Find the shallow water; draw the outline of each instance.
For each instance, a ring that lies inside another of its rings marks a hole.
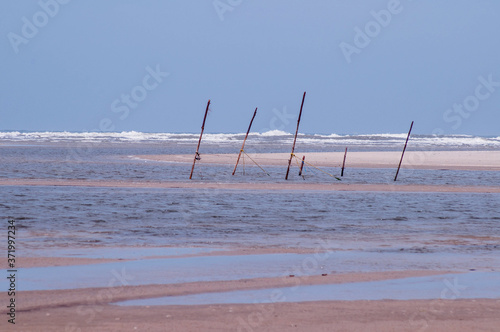
[[[173,296],[117,302],[116,305],[127,306],[172,305],[240,304],[274,303],[281,302],[332,301],[381,300],[389,299],[394,300],[454,299],[486,298],[491,299],[500,298],[500,272],[476,272],[463,274],[450,274],[434,276],[408,278],[391,280],[337,284],[313,285],[303,285],[299,287],[287,287],[281,288],[209,293],[179,296]]]
[[[62,251],[56,247],[54,248],[45,248],[30,252],[30,256],[35,257],[54,257],[77,258],[104,259],[134,260],[139,259],[144,259],[156,257],[165,257],[186,256],[207,254],[217,252],[223,252],[225,249],[218,248],[168,247],[144,247],[142,248],[136,247],[86,248],[66,248]]]
[[[0,178],[72,179],[89,180],[157,181],[187,181],[191,168],[190,164],[142,160],[134,156],[139,155],[178,154],[176,153],[191,154],[195,146],[170,143],[166,145],[149,143],[103,143],[80,148],[78,143],[62,143],[58,142],[33,145],[25,143],[14,145],[0,145],[0,155],[2,166],[0,170]],[[221,182],[244,182],[285,183],[284,177],[286,170],[286,163],[282,166],[264,166],[267,175],[248,159],[245,168],[241,163],[236,175],[232,177],[233,165],[212,165],[203,163],[203,153],[231,153],[236,154],[239,148],[235,146],[218,145],[210,144],[202,153],[202,161],[197,163],[193,177],[194,181]],[[402,169],[396,184],[465,185],[500,185],[500,171],[417,170]],[[395,161],[394,169],[369,169],[347,168],[342,183],[394,183],[394,177],[399,159]],[[335,183],[337,180],[311,167],[305,167],[304,178],[298,176],[298,168],[294,163],[288,182],[327,183]],[[340,178],[340,168],[324,167],[323,170]],[[312,146],[305,146],[311,150],[317,150]],[[277,144],[277,148],[271,151],[281,150]],[[333,151],[325,148],[320,151]],[[269,152],[267,147],[263,152]]]
[[[180,189],[53,187],[3,186],[0,192],[0,219],[14,218],[17,222],[21,250],[27,253],[49,247],[136,246],[226,247],[241,246],[294,247],[316,248],[324,240],[336,243],[338,249],[352,249],[382,253],[398,251],[423,253],[446,252],[472,253],[498,252],[500,231],[500,194],[440,193],[381,193],[359,192],[269,191]],[[192,153],[196,146],[195,135],[154,134],[151,138],[137,133],[96,136],[90,135],[37,133],[27,134],[3,134],[5,144],[0,145],[0,179],[19,178],[142,181],[187,181],[191,165],[138,160],[134,155],[175,153]],[[500,185],[500,171],[455,171],[402,169],[396,184]],[[348,140],[357,140],[356,150],[398,150],[404,142],[404,135],[381,135],[349,137],[307,135],[300,137],[299,149],[311,151],[336,151]],[[194,178],[202,182],[249,182],[282,183],[286,167],[266,167],[271,176],[266,175],[256,167],[247,167],[245,176],[241,172],[231,177],[232,166],[200,164],[196,166]],[[394,169],[347,169],[342,183],[393,183]],[[438,142],[431,149],[465,150],[471,148],[493,149],[500,143],[500,139],[448,136],[448,143]],[[248,152],[281,152],[289,150],[289,135],[257,136],[248,141]],[[210,137],[203,145],[202,153],[234,153],[238,151],[242,135],[222,135]],[[314,183],[338,182],[329,176],[307,167],[305,180],[298,176],[296,166],[289,182]],[[419,137],[412,144],[422,148],[437,140],[432,137]],[[340,169],[325,169],[338,175]]]
[[[302,276],[327,274],[384,271],[423,270],[440,270],[467,271],[471,269],[485,271],[497,271],[500,267],[500,257],[494,253],[470,254],[442,253],[430,253],[426,254],[398,252],[380,254],[376,252],[338,251],[328,249],[328,242],[318,247],[318,253],[302,254],[279,254],[202,256],[175,258],[143,259],[107,263],[83,265],[26,268],[20,269],[18,290],[22,291],[106,287],[114,280],[113,286],[120,286],[117,281],[124,285],[168,284],[203,281],[216,281],[258,278],[282,278],[292,274],[298,277]],[[121,258],[131,257],[124,254]],[[162,254],[162,248],[157,252]],[[284,286],[289,285],[284,281]]]
[[[28,268],[19,269],[17,286],[20,291],[194,282],[254,278],[382,271],[423,270],[498,272],[494,274],[469,274],[457,276],[472,291],[463,297],[499,297],[498,290],[491,291],[492,283],[497,285],[500,262],[500,194],[294,191],[175,189],[30,186],[1,186],[0,191],[0,219],[16,219],[16,255],[35,257],[78,257],[123,259],[118,262],[86,265]],[[136,133],[85,137],[45,133],[4,135],[0,134],[0,179],[26,178],[137,181],[187,181],[191,165],[139,160],[134,155],[180,154],[193,153],[196,145],[196,135],[158,136],[146,137]],[[399,291],[405,300],[417,296],[440,297],[443,280],[425,279],[360,284],[321,286],[287,294],[287,300],[356,299],[396,298]],[[466,185],[500,185],[500,171],[468,171],[419,170],[402,169],[396,184]],[[398,151],[404,142],[404,135],[361,137],[320,137],[309,135],[297,146],[300,151],[342,151],[348,141],[359,151]],[[208,165],[201,163],[196,166],[194,179],[202,183],[227,182],[284,183],[285,167],[266,167],[269,177],[256,167],[239,168],[237,176],[231,176],[232,166]],[[449,137],[439,143],[433,137],[420,137],[415,147],[439,150],[496,149],[500,144],[500,138]],[[243,247],[312,248],[319,254],[279,254],[232,256],[226,255],[150,259],[155,256],[203,255],[210,252]],[[393,183],[394,169],[348,169],[342,183]],[[290,135],[253,137],[249,142],[248,152],[289,152]],[[229,297],[234,302],[264,301],[270,290],[263,290],[259,293],[204,294],[188,299],[174,299],[186,303],[217,302]],[[202,147],[201,153],[237,153],[243,136],[212,136]],[[295,166],[289,182],[326,183],[337,181],[308,167],[305,178],[299,177]],[[326,168],[330,172],[338,176],[340,169]],[[319,296],[330,293],[330,299]]]
[[[465,252],[499,250],[500,218],[497,212],[500,200],[500,194],[422,193],[321,192],[205,190],[177,189],[83,188],[75,187],[2,187],[2,195],[9,198],[7,203],[0,203],[2,219],[15,218],[24,248],[63,247],[100,245],[109,246],[173,246],[270,246],[314,248],[322,239],[337,242],[339,248],[375,250],[420,250],[424,252],[446,251]]]

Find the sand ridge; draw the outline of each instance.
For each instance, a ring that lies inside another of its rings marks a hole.
[[[109,180],[89,180],[67,179],[0,179],[0,186],[63,186],[86,187],[129,188],[153,188],[176,189],[243,190],[280,190],[300,192],[305,191],[345,191],[384,192],[431,192],[454,193],[500,193],[500,186],[468,186],[401,184],[394,184],[390,183],[380,184],[347,184],[338,182],[328,183],[288,183],[284,182],[268,183],[223,183],[205,182],[193,180],[188,182],[166,181],[131,181]]]

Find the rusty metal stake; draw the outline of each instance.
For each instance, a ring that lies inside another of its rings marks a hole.
[[[196,161],[196,160],[200,160],[199,149],[203,134],[204,130],[205,123],[207,116],[209,108],[210,102],[210,100],[208,100],[204,117],[202,125],[201,130],[200,136],[196,151],[194,158],[190,176],[189,179],[192,179],[192,177]]]
[[[302,174],[303,167],[305,162],[305,156],[303,156],[299,172],[299,176],[303,175]]]
[[[345,165],[346,157],[348,148],[346,146],[345,151],[344,157],[343,159],[343,163],[341,171],[341,177],[343,177],[344,173]]]
[[[306,92],[304,92],[300,109],[299,116],[298,118],[296,131],[293,144],[291,153],[290,158],[288,162],[288,166],[285,178],[286,181],[288,178],[290,168],[292,159],[294,155],[294,151],[300,122],[301,118],[302,111],[306,94]]]
[[[251,120],[245,137],[241,148],[239,153],[235,167],[232,174],[233,176],[235,173],[237,168],[241,155],[244,150],[245,143],[251,129],[252,124],[257,112],[257,107],[254,112],[253,116]]]
[[[395,182],[397,179],[397,177],[402,163],[404,155],[411,132],[414,122],[413,120],[412,122],[408,134],[404,147],[401,158],[399,164],[394,180]]]

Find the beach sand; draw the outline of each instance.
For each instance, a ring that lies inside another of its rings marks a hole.
[[[108,288],[85,288],[62,290],[28,291],[18,292],[17,298],[18,306],[15,327],[6,324],[5,305],[0,311],[4,320],[0,325],[1,331],[237,331],[451,331],[499,331],[500,321],[500,299],[467,299],[443,300],[438,298],[427,300],[329,301],[286,303],[168,306],[117,306],[114,302],[133,299],[210,292],[291,286],[285,278],[252,279],[159,285],[123,286]],[[159,182],[53,179],[0,179],[0,186],[74,186],[160,188],[188,188],[251,190],[313,190],[437,192],[473,192],[500,193],[500,187],[369,184],[245,183]],[[469,170],[500,170],[500,151],[473,151],[459,152],[445,151],[420,152],[408,151],[403,168]],[[444,274],[452,271],[419,270],[415,271],[388,271],[330,274],[323,276],[299,277],[302,285],[384,280],[416,276]],[[399,161],[400,152],[348,152],[347,167],[379,168],[396,168]],[[47,266],[76,265],[116,262],[120,260],[58,257],[19,257],[19,268],[21,279],[23,268]],[[306,153],[306,160],[318,166],[340,167],[344,153]],[[286,166],[289,154],[249,154],[262,165]],[[191,164],[193,155],[162,155],[158,156],[135,156],[139,159]],[[234,164],[237,155],[202,155],[202,163]],[[237,248],[236,252],[246,254],[263,254],[277,252],[306,252],[301,250],[275,249]],[[8,299],[5,291],[0,296],[1,303],[7,303]]]
[[[326,331],[402,331],[406,332],[425,331],[455,332],[460,331],[498,331],[500,303],[494,300],[417,301],[355,301],[292,303],[287,303],[260,305],[224,305],[148,307],[118,307],[105,304],[89,305],[86,299],[80,304],[33,310],[19,314],[22,323],[9,331],[177,331],[181,332],[196,331]],[[92,294],[87,294],[84,298],[92,297]]]
[[[500,170],[500,151],[406,151],[401,168],[414,169],[436,169],[459,170]],[[346,168],[397,168],[401,157],[401,152],[388,151],[384,152],[348,152],[346,159]],[[320,167],[342,167],[344,152],[309,152],[305,153],[295,152],[296,157],[301,159],[305,154],[307,162]],[[290,157],[290,153],[248,153],[249,156],[261,165],[286,166]],[[193,155],[140,155],[136,158],[147,160],[182,163],[193,163]],[[237,154],[201,154],[201,162],[209,164],[222,164],[235,165]]]

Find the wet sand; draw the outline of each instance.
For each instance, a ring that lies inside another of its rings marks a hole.
[[[445,332],[468,331],[497,331],[500,321],[497,314],[500,307],[500,303],[493,301],[382,301],[373,303],[361,301],[352,302],[300,303],[253,306],[230,306],[226,305],[193,307],[143,308],[125,309],[102,306],[102,314],[96,314],[96,318],[88,324],[82,326],[98,326],[100,331],[123,331],[130,330],[153,331],[327,331],[437,331]],[[52,311],[49,317],[39,314],[32,317],[37,320],[37,327],[52,326],[54,322],[63,320],[74,312],[71,307]],[[85,322],[85,317],[77,317],[74,324],[64,325],[67,329]],[[81,331],[95,331],[95,328],[82,327]],[[86,319],[94,317],[89,313]],[[82,310],[90,309],[83,306]]]
[[[406,332],[427,331],[454,332],[463,331],[498,331],[500,302],[493,300],[463,300],[445,301],[354,301],[294,303],[285,303],[261,305],[217,305],[195,306],[143,307],[127,308],[98,303],[93,305],[86,302],[80,304],[35,310],[21,313],[21,323],[13,331],[177,331],[181,332],[216,331],[336,331],[402,331]],[[95,297],[95,293],[89,296]]]
[[[500,193],[500,186],[451,186],[435,185],[375,184],[354,184],[332,183],[327,184],[313,183],[219,183],[201,182],[194,180],[190,182],[160,181],[125,181],[103,180],[73,180],[51,179],[0,179],[0,186],[56,186],[89,187],[126,188],[153,188],[176,189],[216,189],[239,190],[281,190],[290,191],[294,190],[311,191],[358,191],[381,192],[432,192],[455,193]]]
[[[278,278],[264,278],[160,285],[125,286],[41,291],[24,291],[17,294],[18,305],[16,331],[23,331],[192,331],[391,331],[494,331],[500,323],[500,300],[482,299],[457,299],[441,300],[438,293],[434,300],[422,300],[328,301],[285,303],[170,306],[136,306],[126,307],[115,305],[115,302],[134,299],[238,290],[247,290],[280,287],[346,283],[395,279],[445,274],[451,271],[393,271],[358,273],[344,273],[308,276],[286,276]],[[57,259],[46,258],[43,265],[52,267],[61,263]],[[1,292],[0,299],[3,304],[7,299],[7,293]],[[82,264],[81,259],[73,259],[73,264]],[[103,264],[109,260],[100,260]]]
[[[121,270],[112,287],[90,287],[67,289],[19,291],[16,298],[18,305],[16,331],[212,331],[444,331],[494,331],[500,323],[500,299],[461,299],[460,294],[464,286],[460,282],[449,284],[448,296],[444,297],[442,291],[437,291],[433,300],[378,300],[289,302],[273,301],[269,303],[193,305],[166,305],[120,306],[115,303],[129,300],[232,291],[268,289],[271,297],[273,288],[294,287],[313,285],[343,284],[389,280],[400,280],[411,277],[441,276],[451,273],[467,273],[467,271],[437,270],[420,270],[352,272],[343,272],[341,263],[338,272],[317,271],[312,275],[284,275],[280,277],[158,284],[133,285],[127,282],[130,270]],[[135,260],[141,261],[155,260],[156,256],[150,256],[150,250],[139,249],[135,258],[129,257],[134,248],[105,248],[93,247],[86,250],[79,249],[82,257],[42,257],[19,258],[19,275],[22,281],[23,269],[42,266],[80,265],[83,274],[86,270],[85,264],[106,264]],[[184,255],[182,250],[176,256],[160,256],[167,259],[174,258],[244,255],[264,255],[290,253],[311,255],[318,250],[271,248],[247,248],[231,250],[214,250],[207,247],[208,251]],[[102,250],[104,258],[87,258],[95,250]],[[68,255],[64,248],[52,248],[53,252]],[[5,303],[8,299],[6,292],[1,292],[0,302]],[[117,259],[109,259],[110,254],[116,254]],[[201,265],[197,273],[202,274],[204,269]],[[2,307],[0,314],[5,315],[6,310]]]
[[[17,293],[16,300],[18,304],[16,331],[225,331],[446,331],[495,331],[500,323],[500,299],[461,299],[459,294],[453,295],[454,285],[461,292],[460,284],[452,285],[446,300],[441,299],[442,292],[436,292],[434,299],[424,300],[329,301],[243,304],[118,306],[117,302],[129,300],[227,291],[267,289],[313,285],[340,284],[401,279],[411,277],[434,276],[467,271],[433,270],[382,271],[343,273],[341,263],[338,272],[316,273],[310,276],[300,275],[286,275],[279,277],[165,284],[130,285],[127,281],[128,271],[122,271],[112,287],[94,287],[54,290],[21,291]],[[122,253],[114,259],[104,258],[87,258],[88,251],[82,250],[81,257],[42,257],[19,258],[19,276],[22,281],[24,270],[30,267],[48,267],[80,265],[83,274],[86,270],[85,264],[99,264],[118,263],[133,260],[145,261],[157,258],[149,255],[149,251],[132,259],[127,255],[130,250],[101,248],[106,258],[106,250]],[[317,250],[272,248],[246,248],[233,250],[203,252],[186,255],[160,256],[167,259],[177,258],[242,255],[264,255],[288,253],[311,254]],[[1,292],[0,303],[8,303],[7,292]],[[55,253],[65,254],[65,248],[53,248]],[[0,312],[4,317],[6,309],[2,307]],[[203,274],[203,266],[196,273]],[[64,274],[61,278],[72,278]],[[99,250],[98,246],[91,249]]]

